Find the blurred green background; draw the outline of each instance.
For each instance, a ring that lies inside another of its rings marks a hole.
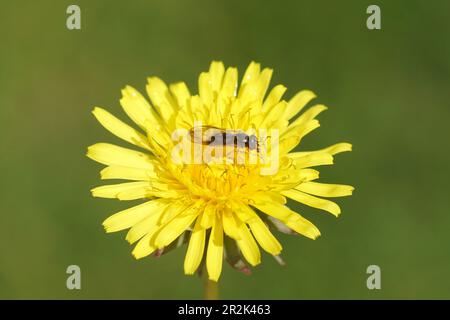
[[[199,278],[183,276],[184,249],[169,254],[158,260],[152,258],[136,261],[130,254],[132,248],[124,241],[125,233],[105,234],[101,225],[105,217],[131,204],[92,198],[89,189],[100,184],[98,171],[102,167],[85,157],[86,146],[98,142],[120,142],[97,123],[90,113],[94,105],[103,106],[125,120],[119,104],[120,89],[129,83],[143,92],[147,76],[156,75],[169,82],[184,80],[196,92],[198,73],[207,69],[213,58],[238,67],[241,75],[249,62],[255,60],[275,70],[272,84],[283,83],[288,87],[287,97],[304,88],[313,90],[330,109],[319,117],[323,126],[304,140],[304,149],[324,147],[340,141],[353,142],[354,151],[337,156],[336,165],[321,169],[321,181],[352,184],[357,188],[353,197],[337,199],[344,212],[338,219],[321,211],[302,206],[297,208],[320,228],[322,235],[317,241],[280,235],[287,267],[281,267],[269,256],[247,277],[225,265],[220,284],[221,297],[227,299],[311,299],[450,298],[450,220],[448,186],[450,155],[448,144],[450,112],[450,1],[376,1],[382,12],[382,30],[369,31],[366,27],[366,8],[372,1],[209,1],[143,1],[51,1],[3,0],[0,4],[0,117],[1,121],[0,258],[0,298],[56,298],[195,299],[203,297]],[[66,30],[66,8],[74,2],[82,9],[82,31]],[[66,267],[72,264],[80,265],[82,272],[82,290],[66,290]],[[382,274],[382,289],[369,291],[366,286],[366,267],[373,264],[380,265]]]

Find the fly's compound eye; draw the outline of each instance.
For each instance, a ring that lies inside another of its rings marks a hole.
[[[245,147],[247,145],[247,141],[248,137],[246,134],[242,133],[238,133],[237,135],[236,133],[235,139],[236,145],[239,147]]]
[[[253,135],[249,137],[249,141],[248,146],[250,150],[254,150],[257,149],[258,145],[258,140],[256,136],[254,135]]]

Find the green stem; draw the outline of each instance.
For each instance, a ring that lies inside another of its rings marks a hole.
[[[218,282],[213,281],[206,278],[204,286],[204,299],[207,300],[217,300],[219,299],[219,295]]]

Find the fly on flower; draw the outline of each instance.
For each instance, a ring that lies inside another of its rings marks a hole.
[[[200,127],[200,132],[204,130],[210,133],[205,136],[201,135],[196,135],[197,128],[195,127],[190,130],[190,134],[192,141],[205,145],[210,145],[226,147],[227,145],[231,145],[235,147],[242,148],[246,148],[249,150],[255,150],[259,152],[259,144],[257,136],[254,134],[248,134],[242,131],[230,132],[225,129],[215,127],[205,126]]]
[[[102,223],[108,233],[129,229],[125,239],[131,244],[135,244],[132,254],[138,259],[154,254],[160,255],[187,242],[184,269],[185,274],[192,274],[205,266],[209,279],[216,281],[220,278],[224,258],[234,267],[246,273],[249,265],[256,266],[261,262],[260,247],[280,262],[281,245],[272,232],[277,231],[293,234],[299,234],[314,240],[321,234],[312,223],[287,206],[288,199],[325,211],[337,216],[342,212],[337,204],[324,198],[352,195],[353,186],[317,182],[319,171],[314,167],[333,164],[334,155],[351,150],[351,144],[340,143],[314,151],[293,151],[308,133],[320,126],[316,116],[327,108],[319,103],[302,112],[306,105],[317,96],[309,90],[300,91],[287,101],[282,98],[287,87],[278,84],[269,91],[272,69],[261,69],[258,63],[250,63],[239,85],[237,68],[225,68],[222,62],[212,62],[208,71],[200,74],[198,84],[198,94],[193,94],[183,82],[167,85],[157,77],[149,78],[146,89],[151,102],[130,86],[123,88],[120,102],[126,114],[138,128],[133,128],[98,106],[92,111],[100,123],[113,134],[133,145],[133,149],[105,143],[96,144],[88,148],[88,157],[107,166],[100,172],[103,180],[120,179],[126,182],[97,187],[92,190],[93,196],[123,200],[143,199],[143,203],[112,215]],[[198,122],[214,131],[207,141],[193,139],[184,151],[211,145],[232,146],[249,154],[259,154],[264,149],[273,156],[267,161],[250,162],[248,156],[242,161],[217,161],[219,157],[227,158],[228,154],[214,154],[213,161],[185,162],[174,161],[173,153],[180,145],[174,137],[174,132],[184,131],[184,136],[192,136],[193,130]],[[261,139],[259,134],[248,133],[267,131],[269,139]],[[262,141],[274,141],[262,149]],[[223,132],[231,132],[229,137]]]
[[[209,126],[197,125],[184,134],[177,132],[174,138],[175,142],[179,136],[184,137],[179,145],[180,149],[176,147],[171,150],[179,151],[179,155],[173,155],[175,159],[179,159],[183,158],[185,163],[189,164],[196,163],[211,163],[212,160],[215,164],[225,161],[237,165],[248,164],[246,165],[257,164],[259,160],[262,163],[266,163],[265,161],[268,157],[267,151],[266,144],[261,144],[258,137],[254,132],[248,133],[241,130],[232,130]],[[278,154],[274,151],[271,155],[278,158]]]

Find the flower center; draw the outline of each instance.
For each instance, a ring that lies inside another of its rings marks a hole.
[[[262,155],[258,149],[227,144],[215,146],[212,152],[207,149],[210,146],[188,142],[184,147],[183,152],[190,151],[178,158],[173,157],[168,160],[168,166],[174,175],[189,191],[191,196],[195,198],[202,198],[206,200],[214,200],[220,202],[225,202],[234,198],[240,199],[250,197],[256,191],[264,189],[270,182],[270,177],[261,175],[262,169],[266,164],[262,161]],[[199,148],[196,153],[195,147]]]
[[[202,165],[189,165],[187,171],[193,182],[208,194],[218,200],[225,199],[241,191],[241,188],[245,186],[250,182],[252,173],[252,168],[244,165],[216,164],[207,165],[206,163]]]
[[[222,163],[220,164],[214,163],[204,164],[185,164],[177,166],[177,175],[180,181],[185,184],[193,196],[198,197],[215,200],[220,202],[229,200],[236,196],[242,197],[264,187],[265,183],[264,178],[260,176],[260,170],[259,165],[243,165]]]

